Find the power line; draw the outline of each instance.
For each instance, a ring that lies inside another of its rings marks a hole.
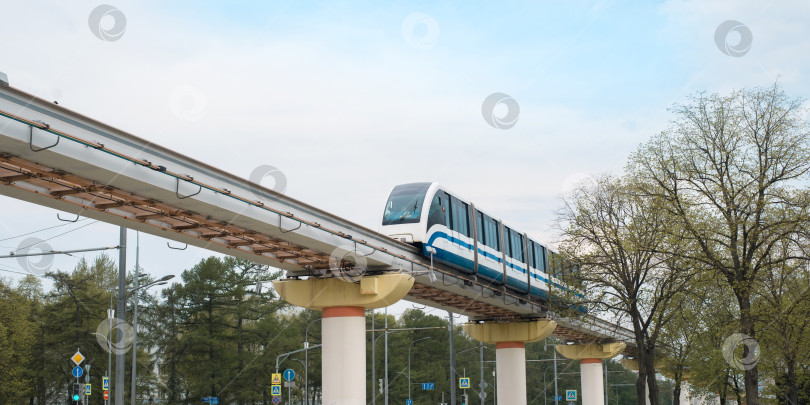
[[[44,231],[64,226],[70,225],[72,222],[70,223],[66,223],[53,226],[33,231],[12,237],[4,238],[5,239],[0,239],[0,242],[19,238],[25,236]],[[90,218],[84,218],[77,221],[80,222],[86,220]]]
[[[23,250],[37,245],[64,235],[78,230],[88,226],[96,223],[100,221],[97,220],[90,223],[81,226],[77,228],[73,229],[43,240],[28,246],[18,248],[18,250]]]

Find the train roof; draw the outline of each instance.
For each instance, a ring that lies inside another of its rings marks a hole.
[[[392,190],[397,187],[404,186],[419,186],[421,187],[428,186],[428,194],[433,195],[436,190],[441,190],[454,197],[468,204],[474,204],[468,199],[463,197],[437,182],[414,182],[412,183],[405,183],[394,186]],[[490,217],[499,221],[505,226],[509,227],[511,229],[527,235],[529,239],[548,249],[547,244],[539,242],[538,239],[533,237],[527,233],[521,231],[519,227],[514,227],[510,224],[505,222],[497,216],[491,215],[488,211],[480,209],[476,204],[475,209],[485,214]]]

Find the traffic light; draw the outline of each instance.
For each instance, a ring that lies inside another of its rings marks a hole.
[[[81,393],[81,384],[75,383],[73,385],[72,396],[72,400],[75,401],[79,401]]]
[[[464,393],[466,394],[462,394],[462,405],[467,405],[468,403],[468,394]]]
[[[383,395],[384,391],[383,379],[379,379],[379,391],[381,395],[382,393]]]

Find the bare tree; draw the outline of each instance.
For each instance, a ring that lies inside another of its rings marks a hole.
[[[808,147],[808,127],[802,117],[801,100],[788,98],[777,82],[772,87],[737,91],[728,96],[697,94],[686,105],[674,105],[675,118],[668,129],[640,148],[630,160],[629,169],[633,176],[646,182],[645,195],[659,202],[662,210],[672,222],[669,229],[677,230],[696,249],[682,250],[671,254],[697,263],[709,269],[733,291],[739,310],[739,331],[755,339],[758,333],[751,301],[758,277],[786,261],[805,258],[793,255],[801,249],[788,248],[776,252],[775,247],[799,243],[807,225],[810,202],[807,190],[797,188],[810,170],[810,151]],[[744,371],[746,402],[750,405],[758,404],[758,369],[755,364]]]
[[[674,313],[672,302],[687,286],[689,275],[688,267],[681,266],[680,257],[661,255],[662,250],[679,251],[681,242],[664,229],[668,226],[666,217],[658,214],[655,200],[639,197],[631,180],[603,176],[591,182],[581,183],[570,195],[563,197],[564,207],[558,212],[557,225],[562,235],[561,254],[578,265],[578,271],[563,276],[569,284],[576,285],[583,291],[590,306],[597,310],[607,310],[630,322],[635,335],[639,373],[636,386],[640,405],[644,404],[645,392],[648,386],[650,403],[659,403],[659,394],[655,374],[656,345],[662,326],[670,320]]]

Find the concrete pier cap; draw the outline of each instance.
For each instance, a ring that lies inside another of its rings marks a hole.
[[[470,322],[463,324],[463,329],[469,336],[478,341],[490,344],[495,344],[511,342],[520,342],[525,343],[538,341],[547,337],[553,332],[556,327],[556,322],[552,320],[531,320],[527,321],[518,321],[498,323],[499,322],[486,322],[482,323]]]
[[[353,306],[369,309],[382,308],[394,304],[407,295],[414,283],[414,278],[408,274],[396,273],[362,277],[358,282],[352,282],[337,278],[311,278],[302,280],[294,279],[275,280],[273,284],[275,289],[283,299],[293,305],[315,310],[323,310],[324,308]]]
[[[613,342],[609,343],[592,343],[565,345],[556,345],[556,351],[566,358],[573,360],[594,359],[608,359],[616,356],[624,351],[626,344],[622,342]]]

